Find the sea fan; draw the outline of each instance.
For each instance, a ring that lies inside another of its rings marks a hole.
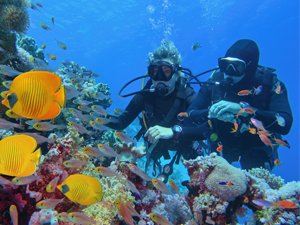
[[[21,33],[25,33],[27,30],[29,26],[29,17],[27,12],[25,8],[16,6],[11,4],[9,5],[4,5],[0,11],[0,29],[11,31],[15,31]]]

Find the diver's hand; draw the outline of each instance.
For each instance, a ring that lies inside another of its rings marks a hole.
[[[144,136],[150,143],[154,143],[160,139],[168,139],[172,138],[174,134],[171,128],[161,127],[163,126],[155,125],[157,126],[150,127],[147,131]]]
[[[237,120],[236,119],[234,115],[234,114],[226,112],[226,113],[221,114],[223,115],[219,115],[215,118],[219,120],[220,120],[224,122],[228,122],[233,123]]]
[[[209,118],[222,118],[223,114],[228,113],[234,114],[235,115],[241,110],[241,106],[237,103],[226,101],[222,100],[212,105],[209,110]]]

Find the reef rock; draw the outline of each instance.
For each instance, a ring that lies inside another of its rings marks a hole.
[[[205,184],[208,190],[215,194],[225,201],[233,201],[237,197],[245,193],[247,189],[247,180],[245,175],[240,169],[236,168],[231,165],[222,157],[217,156],[212,160],[216,161],[213,163],[216,165],[212,171],[205,180]],[[228,184],[223,184],[224,183],[230,183]]]

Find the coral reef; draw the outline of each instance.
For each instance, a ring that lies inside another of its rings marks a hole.
[[[0,6],[0,29],[6,31],[13,31],[17,32],[22,33],[26,32],[29,26],[29,16],[26,7],[27,5],[25,1],[20,0],[18,1],[4,1]]]
[[[278,177],[273,174],[272,174],[267,170],[263,168],[254,168],[248,171],[249,173],[250,174],[258,178],[264,179],[267,184],[273,189],[278,189],[284,185],[284,180],[280,177]]]
[[[43,49],[39,48],[34,39],[33,38],[23,34],[19,34],[17,40],[17,45],[18,47],[23,49],[31,55],[29,56],[32,56],[39,59],[44,60],[45,58],[43,51]]]
[[[7,32],[0,29],[0,35],[1,39],[0,44],[0,62],[1,64],[7,62],[7,60],[14,58],[17,52],[16,41],[16,34],[14,33]]]

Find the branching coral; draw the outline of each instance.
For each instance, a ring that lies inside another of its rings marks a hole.
[[[18,35],[17,42],[18,47],[19,47],[23,49],[31,55],[29,56],[33,56],[42,59],[40,60],[44,60],[44,54],[42,49],[40,48],[38,48],[38,46],[33,38],[26,35]]]
[[[152,211],[161,215],[164,214],[161,212],[166,212],[164,213],[165,215],[164,216],[169,219],[169,221],[173,223],[174,224],[184,224],[188,221],[192,219],[192,213],[190,208],[184,197],[184,196],[176,194],[174,195],[164,195],[164,203],[162,203],[156,206]]]
[[[276,176],[273,174],[272,174],[267,170],[263,168],[254,168],[248,171],[251,175],[253,175],[258,178],[264,179],[269,186],[273,189],[278,189],[284,185],[284,180],[280,177]]]
[[[116,150],[120,157],[119,158],[120,161],[125,161],[135,163],[138,158],[140,158],[145,155],[145,147],[143,146],[136,147],[133,143],[116,143],[114,146]]]

